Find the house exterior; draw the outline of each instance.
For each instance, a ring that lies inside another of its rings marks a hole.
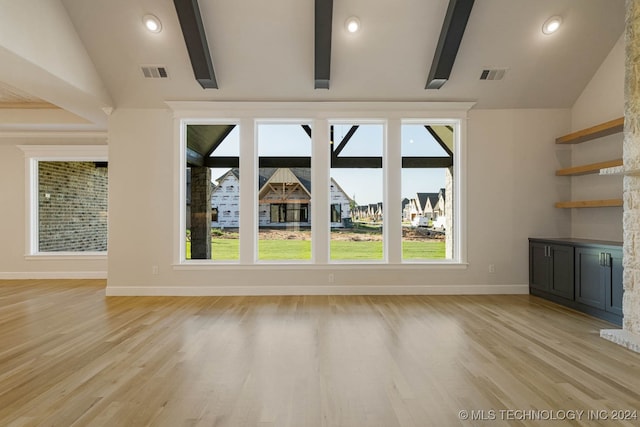
[[[259,173],[259,227],[307,227],[311,226],[310,217],[311,185],[310,169],[306,168],[260,168]]]
[[[432,210],[434,216],[433,219],[436,219],[442,216],[446,216],[447,212],[446,205],[446,192],[445,188],[441,188],[437,196],[437,201]]]
[[[351,208],[353,201],[333,178],[331,178],[330,185],[330,197],[331,203],[330,210],[331,208],[330,219],[332,228],[337,228],[344,227],[347,221],[351,221],[352,217]]]
[[[445,189],[443,188],[437,193],[416,193],[416,197],[408,200],[405,204],[403,201],[403,220],[409,222],[414,226],[419,225],[421,219],[424,221],[432,221],[446,214],[445,203],[446,205]]]
[[[218,185],[212,191],[212,227],[229,228],[239,228],[239,169],[231,169],[222,176],[217,179]]]
[[[403,209],[402,213],[403,221],[409,222],[415,225],[414,223],[415,221],[417,225],[418,218],[422,216],[422,211],[415,197],[411,199],[407,199],[407,203],[403,203]]]
[[[311,186],[310,169],[306,168],[259,168],[259,227],[310,227]],[[227,228],[239,228],[239,169],[231,169],[218,179],[218,185],[212,190],[212,227]],[[332,178],[330,183],[331,213],[331,227],[337,228],[345,226],[345,219],[351,218],[350,204],[351,200],[337,182]]]

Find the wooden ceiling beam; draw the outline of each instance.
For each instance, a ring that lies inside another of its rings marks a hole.
[[[311,157],[271,157],[259,157],[259,168],[289,168],[293,167],[306,168],[311,168]],[[382,168],[383,162],[382,157],[336,157],[331,159],[331,168]],[[445,168],[453,166],[453,159],[449,157],[408,157],[406,156],[402,158],[402,168]],[[211,157],[205,158],[202,165],[213,168],[235,168],[239,167],[239,157]],[[196,166],[197,164],[187,162]]]
[[[315,89],[329,89],[330,83],[331,52],[332,18],[333,4],[333,0],[315,0]]]
[[[204,156],[203,156],[195,150],[191,148],[187,147],[186,150],[186,161],[188,166],[205,166],[205,160]]]
[[[440,89],[449,79],[466,27],[474,2],[474,0],[450,0],[441,31],[430,70],[429,72],[425,89]]]
[[[218,85],[208,44],[200,11],[197,0],[174,0],[174,3],[192,66],[195,78],[203,89],[218,89]]]

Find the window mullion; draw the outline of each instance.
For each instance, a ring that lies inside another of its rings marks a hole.
[[[327,264],[329,259],[330,215],[330,210],[328,206],[330,202],[330,196],[329,191],[330,185],[329,170],[330,166],[329,135],[329,125],[327,119],[317,119],[313,121],[312,144],[312,181],[314,182],[311,206],[312,242],[312,251],[313,259],[316,264]]]
[[[258,191],[257,174],[256,141],[255,122],[251,119],[242,119],[240,122],[239,137],[240,141],[240,175],[239,179],[240,183],[239,224],[240,256],[240,264],[253,264],[256,259],[256,252],[257,230],[258,223],[257,219],[258,213],[257,195]]]
[[[402,162],[401,153],[401,121],[398,119],[390,119],[387,124],[387,128],[385,146],[385,153],[383,161],[385,175],[384,204],[384,236],[386,259],[389,263],[393,264],[400,263],[402,258],[402,243],[401,180],[401,166]]]

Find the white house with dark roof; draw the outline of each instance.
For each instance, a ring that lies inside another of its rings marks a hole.
[[[416,193],[416,197],[408,200],[403,207],[403,220],[411,222],[412,225],[418,225],[421,218],[425,218],[428,220],[434,220],[446,214],[445,204],[446,200],[445,195],[445,189],[443,188],[437,193]]]

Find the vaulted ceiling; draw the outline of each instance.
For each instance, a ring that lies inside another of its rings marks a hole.
[[[424,89],[450,0],[337,0],[333,1],[329,89],[316,89],[314,32],[315,0],[198,0],[204,31],[213,62],[218,89],[204,89],[196,82],[173,0],[0,0],[0,129],[105,129],[108,112],[114,108],[164,108],[166,100],[229,101],[233,100],[306,101],[348,100],[361,101],[476,101],[476,108],[530,108],[571,107],[622,33],[624,25],[624,0],[477,0],[473,6],[449,80],[439,89]],[[59,108],[57,114],[41,112],[27,119],[17,114],[8,114],[8,93],[20,94],[27,102],[50,103]],[[542,23],[552,15],[560,15],[564,22],[558,33],[542,35]],[[146,13],[160,18],[163,28],[159,34],[147,32],[141,22]],[[145,78],[141,66],[165,67],[167,78]],[[346,32],[344,23],[349,16],[358,16],[362,29],[354,35]],[[480,80],[484,69],[506,70],[502,80]]]

